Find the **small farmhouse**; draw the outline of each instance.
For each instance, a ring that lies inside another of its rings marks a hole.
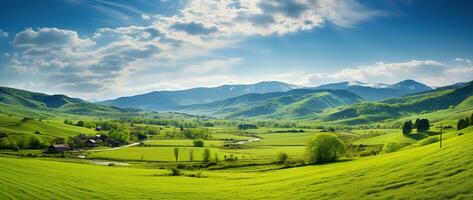
[[[65,144],[54,144],[56,145],[52,145],[48,147],[48,152],[51,153],[60,153],[66,151],[70,149],[69,145]]]
[[[92,139],[88,139],[88,140],[84,142],[84,144],[85,146],[90,148],[98,146],[96,141]]]

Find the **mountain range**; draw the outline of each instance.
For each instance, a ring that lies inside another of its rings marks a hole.
[[[468,83],[457,84],[428,91],[404,96],[397,98],[392,98],[381,101],[373,102],[364,102],[343,107],[339,107],[334,109],[330,109],[321,114],[319,120],[324,121],[336,121],[348,124],[356,124],[374,122],[390,119],[395,119],[403,116],[407,116],[414,113],[426,113],[446,109],[454,108],[458,106],[470,105],[473,100],[473,81]]]
[[[124,108],[136,108],[160,111],[171,111],[181,106],[196,104],[200,104],[209,103],[243,95],[253,93],[259,93],[282,92],[299,88],[301,87],[281,82],[273,81],[261,82],[255,84],[239,85],[224,85],[216,87],[203,87],[174,91],[156,91],[144,94],[126,97],[122,97],[112,100],[97,102],[104,105],[114,106]]]
[[[174,111],[191,114],[208,115],[218,117],[267,119],[307,119],[326,122],[337,122],[349,124],[355,124],[381,121],[387,119],[394,119],[410,115],[414,113],[431,112],[458,106],[473,105],[473,82],[461,83],[434,89],[428,90],[427,86],[413,81],[408,80],[395,84],[389,85],[385,84],[369,85],[358,82],[354,83],[346,82],[326,85],[315,88],[304,88],[279,82],[265,82],[249,85],[228,85],[212,88],[198,88],[186,90],[149,93],[162,95],[167,94],[170,100],[172,96],[176,103],[172,106],[158,108],[170,108]],[[64,113],[82,115],[106,116],[138,113],[136,109],[124,109],[134,107],[133,104],[127,105],[122,101],[123,108],[93,103],[59,94],[50,95],[0,86],[0,108],[7,109],[25,108],[42,112],[55,113]],[[396,90],[409,90],[410,94],[377,101],[367,101],[352,88],[370,88],[374,93],[383,89]],[[150,99],[145,96],[144,100],[148,99],[149,106],[153,106],[155,101],[166,102],[161,99]],[[224,95],[231,96],[237,93],[248,93],[228,98],[218,97],[220,92]],[[221,99],[209,103],[191,104],[195,102],[206,102],[210,99]],[[212,98],[203,97],[206,93],[213,94]],[[127,100],[131,100],[135,97],[128,97]],[[188,97],[182,100],[177,97]],[[174,96],[170,94],[181,94]],[[275,90],[283,91],[271,92]]]
[[[253,84],[243,85],[223,85],[218,87],[204,88],[197,88],[175,91],[156,91],[144,94],[126,97],[121,97],[116,99],[97,102],[100,104],[124,108],[135,108],[159,111],[173,111],[177,109],[182,109],[181,107],[190,105],[210,103],[244,95],[254,93],[262,94],[276,92],[284,92],[305,87],[274,81],[269,82],[261,82]],[[355,94],[368,101],[375,101],[390,98],[403,96],[404,95],[432,90],[432,88],[424,84],[411,80],[407,80],[394,84],[370,84],[359,82],[343,82],[323,85],[316,87],[306,87],[306,89],[321,90],[319,89],[340,90],[346,90]]]
[[[394,84],[384,84],[380,83],[376,84],[370,84],[356,81],[352,82],[342,82],[323,85],[312,88],[315,89],[333,89],[346,90],[356,94],[368,101],[376,101],[385,99],[389,98],[400,97],[404,95],[422,92],[428,91],[434,89],[426,85],[412,80],[405,80]]]

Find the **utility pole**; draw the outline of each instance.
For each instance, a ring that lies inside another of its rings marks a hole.
[[[442,124],[440,124],[440,148],[442,148],[442,134],[443,128]]]

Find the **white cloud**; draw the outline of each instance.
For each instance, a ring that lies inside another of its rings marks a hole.
[[[173,33],[187,30],[171,30],[177,24],[194,24],[194,29],[212,29],[212,35],[223,37],[257,35],[262,35],[262,36],[275,34],[279,35],[321,27],[328,21],[343,27],[351,27],[362,21],[364,21],[381,14],[381,12],[375,11],[371,11],[355,1],[351,0],[242,0],[220,0],[216,1],[198,0],[188,1],[186,6],[176,15],[169,17],[157,16],[156,25],[161,27],[167,32]],[[194,32],[187,31],[192,36]]]
[[[441,62],[433,60],[410,60],[410,61],[394,63],[386,63],[380,62],[373,65],[360,66],[352,68],[346,68],[331,74],[313,74],[308,77],[307,85],[318,85],[332,82],[347,81],[359,81],[371,83],[394,83],[402,80],[409,79],[417,80],[432,86],[441,86],[464,81],[469,81],[473,80],[473,65],[451,66]]]
[[[54,28],[43,28],[36,30],[31,29],[33,28],[28,28],[23,31],[16,34],[13,43],[16,47],[25,48],[46,49],[55,48],[67,48],[84,47],[88,46],[93,45],[92,41],[88,39],[81,39],[75,31],[66,30]]]
[[[143,14],[142,13],[141,18],[144,20],[150,20],[151,18],[149,15]]]
[[[461,63],[472,64],[472,61],[470,59],[462,58],[455,58],[455,62],[456,61]]]
[[[8,36],[8,32],[4,31],[1,29],[0,30],[0,38],[7,38]]]
[[[147,85],[161,86],[168,85],[174,88],[186,86],[191,87],[193,80],[195,86],[206,83],[216,84],[226,80],[238,80],[250,82],[261,78],[261,76],[245,79],[231,74],[233,68],[244,63],[244,58],[234,57],[217,57],[213,55],[215,50],[234,46],[240,41],[252,36],[280,35],[322,27],[328,22],[344,27],[350,27],[380,14],[366,8],[353,0],[219,0],[212,1],[203,0],[193,0],[188,2],[173,16],[149,15],[140,13],[142,19],[149,24],[142,26],[133,25],[122,27],[97,29],[90,37],[85,37],[72,30],[53,28],[26,29],[16,34],[12,42],[16,50],[10,57],[9,67],[21,73],[37,73],[38,78],[52,86],[87,98],[98,98],[102,96],[93,96],[105,90],[103,96],[114,96],[123,87],[133,88],[137,91],[143,88],[151,88]],[[107,3],[107,5],[138,13],[138,11],[115,3]],[[134,79],[137,75],[149,78],[145,81]]]

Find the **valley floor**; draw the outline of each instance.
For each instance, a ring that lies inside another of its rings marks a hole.
[[[200,171],[201,178],[185,176],[163,176],[168,170],[94,165],[63,162],[59,160],[49,159],[18,158],[0,157],[0,199],[176,199],[473,199],[473,193],[473,139],[473,129],[469,128],[464,135],[450,138],[444,142],[444,147],[440,149],[438,143],[394,153],[342,161],[332,164],[310,166],[262,172],[247,172],[235,170]],[[185,171],[186,174],[199,173],[198,171]]]

